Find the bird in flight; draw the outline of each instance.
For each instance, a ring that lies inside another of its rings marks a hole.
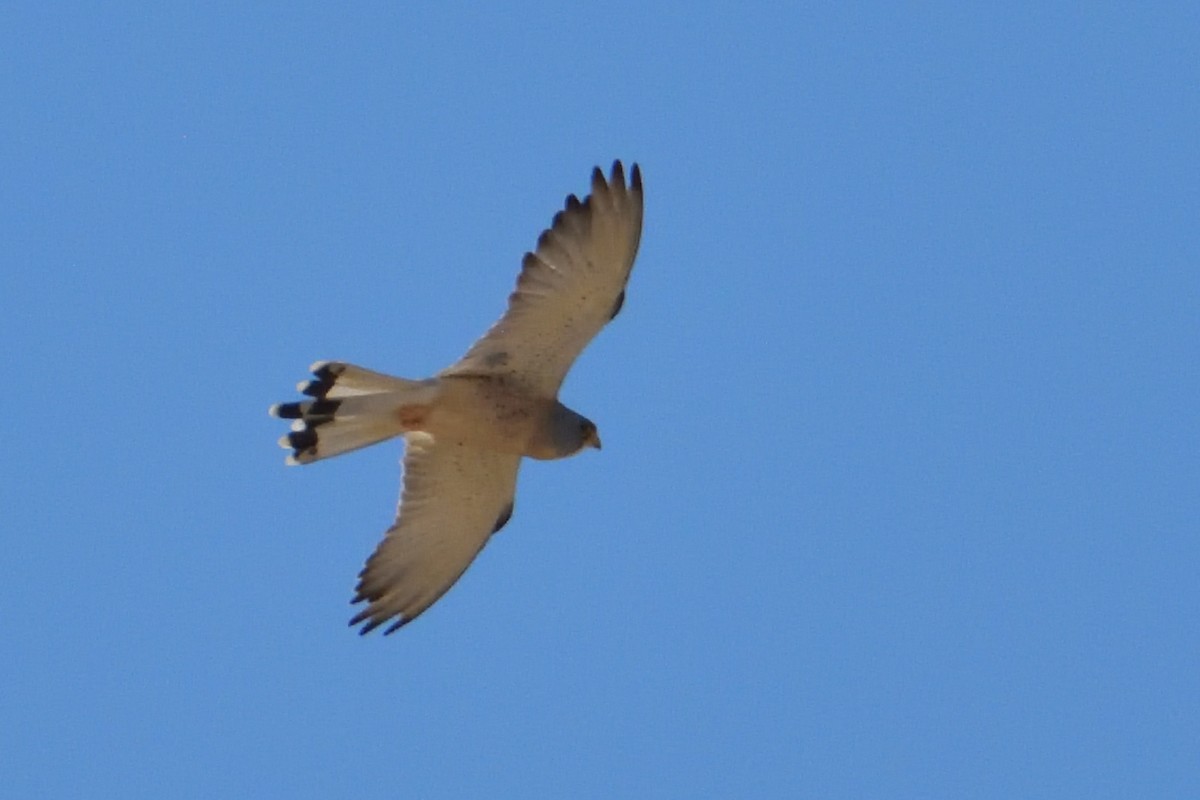
[[[622,164],[616,161],[607,180],[600,168],[593,169],[590,194],[582,201],[572,194],[524,260],[504,315],[454,365],[423,381],[394,377],[343,362],[323,361],[311,365],[312,378],[297,386],[308,399],[271,406],[271,415],[294,422],[278,444],[291,451],[287,464],[309,464],[402,435],[405,441],[401,497],[396,519],[362,569],[353,602],[366,604],[350,621],[363,635],[388,622],[388,635],[422,614],[456,582],[486,543],[512,517],[518,469],[522,458],[561,459],[602,444],[595,423],[559,402],[558,391],[570,367],[589,342],[621,310],[640,239],[643,211],[642,178],[638,164],[631,167],[628,184]]]

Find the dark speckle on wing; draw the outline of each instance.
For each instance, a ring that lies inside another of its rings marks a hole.
[[[489,367],[501,367],[506,365],[509,360],[509,354],[505,351],[495,351],[484,356],[484,363]]]

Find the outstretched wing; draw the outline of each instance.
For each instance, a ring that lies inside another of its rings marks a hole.
[[[535,252],[526,253],[515,291],[510,296],[507,311],[460,360],[443,374],[506,375],[537,393],[554,396],[573,362],[597,333],[620,311],[640,239],[643,211],[642,181],[639,166],[633,164],[628,187],[620,161],[614,163],[609,181],[597,167],[592,174],[591,193],[582,203],[573,195],[568,196],[564,209],[555,215],[551,227],[540,235]]]
[[[425,611],[457,581],[487,541],[511,517],[520,457],[476,449],[461,444],[438,442],[424,433],[407,433],[402,496],[396,520],[362,570],[354,603],[367,601],[368,605],[350,621],[351,626],[365,623],[360,633],[367,633],[393,618],[398,618],[385,632],[390,634]]]

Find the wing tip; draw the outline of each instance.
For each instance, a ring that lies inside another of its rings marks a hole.
[[[598,166],[593,169],[592,177],[593,191],[607,189],[619,189],[623,191],[627,189],[636,194],[641,195],[643,188],[643,179],[639,162],[631,162],[627,182],[624,163],[619,159],[615,159],[612,163],[609,179],[606,181],[601,170]]]
[[[395,632],[416,618],[415,616],[406,616],[401,613],[376,616],[376,612],[369,606],[352,617],[348,624],[349,627],[363,626],[357,631],[360,636],[365,636],[389,621],[395,616],[400,617],[382,632],[386,636]],[[361,600],[357,599],[351,602],[358,602]]]
[[[614,186],[620,186],[624,189],[625,183],[625,177],[623,164],[620,159],[615,159],[612,165],[611,170],[610,184]]]

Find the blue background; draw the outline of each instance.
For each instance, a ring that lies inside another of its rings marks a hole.
[[[0,292],[4,387],[0,585],[0,796],[31,797],[1200,797],[1200,750],[1200,373],[1200,14],[1194,4],[822,5],[512,3],[497,11],[460,4],[146,4],[29,4],[7,9],[0,37]],[[396,636],[359,638],[346,625],[354,576],[394,514],[399,442],[310,467],[285,470],[268,404],[291,398],[310,361],[332,357],[416,378],[448,365],[499,315],[524,253],[569,192],[584,193],[592,165],[638,160],[646,178],[646,231],[624,311],[581,358],[563,390],[565,401],[600,423],[605,451],[523,469],[515,518],[447,597]]]

